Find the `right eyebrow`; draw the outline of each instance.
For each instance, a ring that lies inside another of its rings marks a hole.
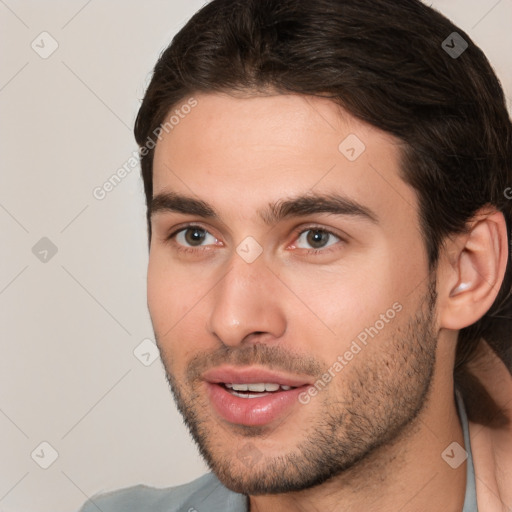
[[[150,204],[150,216],[160,212],[175,212],[189,215],[193,215],[206,218],[212,218],[219,219],[217,214],[210,205],[203,201],[171,192],[159,194],[153,197]]]

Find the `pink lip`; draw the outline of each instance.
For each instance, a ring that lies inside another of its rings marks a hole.
[[[263,368],[251,367],[243,367],[223,366],[206,371],[202,376],[205,381],[212,383],[238,383],[242,384],[257,383],[276,383],[282,386],[300,387],[311,383],[311,379],[288,375],[268,370]]]
[[[220,417],[229,423],[248,426],[259,426],[266,425],[280,418],[286,413],[291,413],[292,409],[299,406],[298,396],[310,385],[307,380],[296,376],[291,376],[253,367],[239,368],[225,366],[207,371],[203,375],[207,388],[207,395],[214,409]],[[284,386],[290,386],[293,388],[286,391],[282,390],[255,398],[243,398],[232,395],[223,385],[225,383],[237,383],[241,384],[258,383],[274,383]]]

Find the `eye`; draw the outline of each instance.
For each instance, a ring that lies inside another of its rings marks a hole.
[[[198,226],[188,226],[172,234],[169,238],[175,238],[176,242],[181,245],[188,247],[199,247],[203,245],[203,241],[207,243],[204,245],[215,244],[218,240],[206,230]]]
[[[309,249],[300,245],[303,244],[309,244],[310,248],[317,250],[329,247],[342,239],[331,232],[324,229],[316,228],[311,228],[301,232],[294,245],[299,248]]]

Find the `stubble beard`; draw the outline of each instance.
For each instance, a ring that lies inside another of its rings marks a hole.
[[[184,385],[175,378],[161,349],[167,378],[177,406],[201,454],[210,468],[225,486],[236,492],[248,495],[279,494],[304,490],[321,484],[339,475],[346,474],[383,448],[410,433],[414,421],[428,402],[435,367],[437,338],[434,332],[435,284],[431,283],[428,292],[416,313],[384,339],[386,333],[382,332],[362,350],[367,357],[358,354],[341,373],[307,405],[301,405],[298,414],[302,414],[317,400],[321,401],[321,413],[312,418],[296,419],[293,425],[303,425],[303,433],[297,443],[285,453],[274,455],[264,452],[263,443],[278,429],[286,429],[287,417],[272,427],[249,427],[221,424],[208,413],[211,409],[208,399],[198,391],[200,373],[205,369],[224,362],[232,364],[264,364],[268,367],[315,375],[315,382],[326,370],[313,359],[299,360],[278,348],[261,344],[233,349],[224,347],[210,354],[197,355],[188,365]],[[254,451],[254,464],[244,462],[239,455],[242,449]],[[334,396],[332,389],[338,378],[343,385]],[[384,329],[393,329],[390,324]]]

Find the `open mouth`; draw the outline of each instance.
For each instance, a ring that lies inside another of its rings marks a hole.
[[[233,424],[252,426],[259,426],[268,425],[296,409],[298,413],[304,413],[297,407],[301,404],[298,400],[299,394],[311,384],[311,377],[305,377],[254,366],[238,367],[225,365],[207,370],[202,376],[209,401],[218,416],[223,420]]]
[[[237,383],[221,383],[220,385],[224,387],[228,392],[234,396],[242,398],[259,398],[280,392],[289,391],[296,388],[292,386],[282,385],[275,383],[249,383],[245,384]]]

